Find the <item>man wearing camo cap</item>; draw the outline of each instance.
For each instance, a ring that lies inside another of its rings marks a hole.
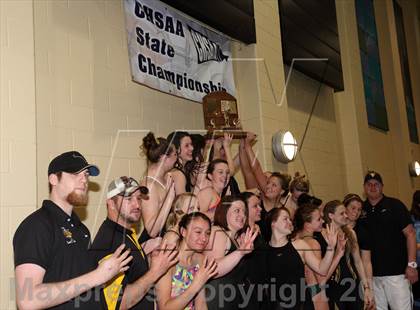
[[[162,244],[159,251],[154,251],[150,257],[150,264],[143,248],[139,243],[135,228],[141,219],[142,200],[148,199],[148,188],[141,185],[133,178],[123,176],[111,182],[108,187],[106,204],[107,208],[107,218],[102,224],[91,247],[92,252],[99,262],[115,250],[118,244],[124,243],[130,248],[133,259],[129,269],[124,273],[120,274],[104,287],[102,294],[102,302],[104,307],[108,309],[132,309],[153,310],[155,306],[151,288],[161,276],[165,274],[170,267],[176,263],[177,251],[166,249],[166,244]]]

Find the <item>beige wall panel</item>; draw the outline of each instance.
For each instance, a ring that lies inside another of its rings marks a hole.
[[[150,130],[165,137],[173,129],[195,130],[203,127],[202,108],[199,104],[163,93],[132,82],[129,67],[122,0],[18,1],[2,0],[0,4],[0,63],[1,69],[0,114],[0,219],[1,227],[0,248],[6,248],[0,269],[0,309],[11,309],[15,307],[10,288],[10,277],[13,273],[11,239],[17,225],[48,196],[46,171],[49,161],[60,152],[76,149],[85,154],[88,160],[99,165],[102,172],[100,176],[92,179],[90,205],[77,211],[94,235],[105,216],[104,193],[110,180],[125,173],[140,179],[146,167],[145,158],[139,155],[139,146],[144,135]],[[306,170],[314,193],[325,200],[342,197],[347,189],[357,191],[361,184],[357,181],[361,166],[369,166],[383,173],[387,194],[398,195],[399,181],[419,189],[420,180],[407,180],[406,171],[397,173],[405,164],[393,165],[397,158],[420,159],[420,150],[418,145],[404,143],[404,154],[397,156],[395,144],[406,128],[398,128],[389,135],[367,128],[364,108],[356,106],[358,135],[348,137],[343,148],[340,133],[333,92],[329,87],[323,87],[302,150],[295,162],[288,165],[277,163],[271,154],[271,136],[278,129],[291,129],[300,142],[319,83],[293,72],[284,100],[277,106],[283,96],[286,73],[282,60],[281,39],[277,0],[254,0],[257,44],[246,46],[236,41],[233,45],[234,57],[248,60],[233,60],[237,97],[244,128],[256,132],[259,140],[255,148],[264,169],[293,172]],[[360,78],[354,78],[360,71],[347,72],[356,96],[348,93],[335,103],[348,103],[360,102]],[[351,68],[357,65],[357,45],[350,40],[345,60]],[[402,112],[391,115],[391,128],[405,126]],[[354,145],[360,145],[360,159],[345,155]],[[375,1],[380,10],[379,20],[386,24],[389,12]],[[395,103],[401,89],[388,91],[388,99]],[[25,196],[15,187],[22,179],[25,174]],[[394,83],[389,77],[397,67],[388,65],[386,85]],[[418,25],[415,15],[409,15],[405,25]],[[410,38],[415,37],[418,47],[420,42],[419,33],[410,29]],[[395,49],[381,54],[396,57]],[[351,182],[346,184],[343,165]],[[340,6],[345,12],[349,5]],[[354,28],[345,30],[354,34]],[[238,177],[239,184],[243,183],[242,177]]]
[[[368,154],[368,158],[367,169],[374,170],[380,172],[382,176],[385,185],[384,189],[384,193],[391,196],[399,197],[399,185],[396,179],[396,173],[395,156],[393,146],[393,142],[391,136],[375,129],[369,129],[370,152]],[[408,162],[407,167],[406,172],[408,176]]]
[[[293,168],[289,170],[292,174],[296,171],[306,175],[310,180],[312,192],[325,201],[333,199],[342,199],[346,190],[344,186],[344,172],[343,163],[342,144],[335,117],[335,110],[333,98],[333,89],[327,86],[323,85],[320,91],[312,117],[310,121],[303,145],[297,158],[291,165]],[[320,85],[318,81],[312,80],[294,69],[291,74],[287,88],[287,99],[290,128],[295,135],[300,147],[301,145],[305,128],[309,120],[310,112]],[[285,72],[288,73],[289,67],[285,67]]]
[[[35,110],[35,98],[33,28],[33,12],[32,1],[7,1],[0,1],[0,142],[1,154],[0,185],[0,245],[2,257],[0,267],[0,309],[15,309],[14,292],[14,287],[11,282],[14,273],[12,239],[14,232],[22,219],[36,208],[36,143]]]

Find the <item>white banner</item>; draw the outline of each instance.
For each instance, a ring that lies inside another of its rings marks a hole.
[[[124,0],[128,40],[128,47],[132,76],[133,80],[164,92],[196,101],[201,102],[203,97],[209,92],[223,90],[235,96],[235,89],[231,57],[231,44],[229,39],[206,28],[180,14],[172,8],[157,0]]]

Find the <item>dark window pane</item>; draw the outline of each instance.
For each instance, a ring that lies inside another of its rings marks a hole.
[[[360,51],[362,66],[362,71],[364,83],[364,88],[367,116],[369,125],[386,131],[389,129],[384,95],[382,75],[381,73],[377,35],[374,12],[372,0],[355,0],[356,8],[356,14],[358,26],[358,31]]]

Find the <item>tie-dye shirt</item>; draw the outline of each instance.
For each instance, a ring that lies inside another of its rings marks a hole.
[[[175,272],[172,278],[171,285],[171,297],[175,297],[181,295],[191,284],[193,280],[195,275],[199,268],[198,265],[187,267],[187,268],[177,264],[175,267]],[[195,310],[194,300],[192,301],[183,309],[186,310]]]

